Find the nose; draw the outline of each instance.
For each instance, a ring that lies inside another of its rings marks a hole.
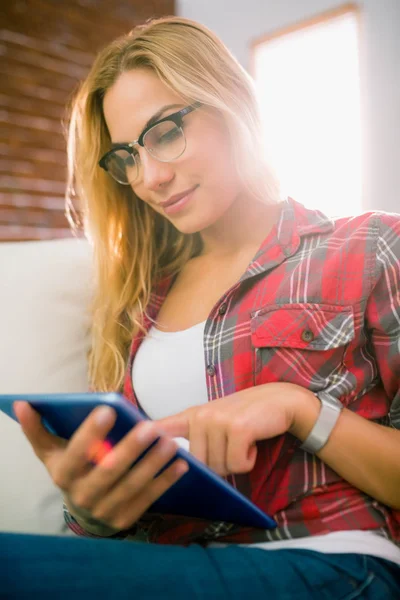
[[[143,186],[150,191],[158,191],[160,187],[171,181],[174,177],[174,168],[172,163],[162,162],[153,157],[152,155],[143,148],[140,153],[139,177]]]

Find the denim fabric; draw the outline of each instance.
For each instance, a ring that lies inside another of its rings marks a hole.
[[[0,599],[76,600],[105,599],[159,599],[212,600],[254,598],[310,600],[400,600],[400,567],[384,560],[356,554],[326,554],[298,549],[269,551],[234,546],[226,548],[204,548],[195,544],[187,548],[102,539],[92,539],[7,533],[0,533]]]

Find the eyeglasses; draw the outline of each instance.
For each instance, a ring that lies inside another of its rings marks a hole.
[[[199,101],[178,111],[145,128],[138,139],[128,144],[116,144],[113,149],[107,152],[98,163],[114,180],[123,185],[130,185],[138,178],[140,159],[139,154],[135,146],[138,145],[144,148],[152,156],[160,162],[170,162],[180,157],[186,149],[186,138],[183,129],[183,118],[202,105]]]

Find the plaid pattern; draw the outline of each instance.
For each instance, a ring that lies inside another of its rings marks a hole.
[[[209,402],[252,386],[279,381],[289,382],[336,397],[349,409],[375,422],[400,428],[400,398],[399,387],[400,363],[400,216],[375,212],[333,221],[318,211],[309,210],[289,198],[284,202],[280,218],[240,280],[220,300],[207,319],[204,337],[204,352]],[[191,542],[205,543],[210,540],[246,543],[293,538],[342,530],[376,530],[400,544],[400,513],[373,499],[344,480],[317,457],[300,449],[301,442],[289,433],[259,443],[257,461],[252,473],[227,477],[231,484],[277,521],[278,528],[267,531],[168,515],[146,515],[140,523],[152,542],[187,544]],[[171,279],[162,281],[154,291],[144,319],[145,330],[149,329],[172,283]],[[124,389],[127,398],[137,405],[131,379],[133,360],[143,338],[141,333],[133,340]]]

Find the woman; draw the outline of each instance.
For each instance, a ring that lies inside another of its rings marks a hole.
[[[70,593],[65,572],[74,568],[74,593],[118,598],[133,593],[147,597],[255,597],[265,595],[278,598],[396,598],[400,591],[400,404],[399,387],[400,293],[400,217],[379,213],[332,220],[289,199],[281,200],[278,187],[262,158],[261,128],[251,81],[220,41],[207,29],[186,19],[168,18],[146,24],[108,46],[98,57],[75,99],[70,128],[69,148],[71,181],[83,201],[86,228],[97,258],[98,289],[94,307],[91,377],[94,390],[121,389],[155,421],[139,425],[93,467],[88,464],[94,448],[113,426],[113,410],[97,408],[67,445],[44,430],[32,408],[21,402],[15,408],[24,431],[54,481],[64,491],[66,520],[75,533],[93,537],[132,537],[154,543],[137,545],[110,541],[14,537],[8,552],[20,556],[26,578],[32,574],[26,556],[40,548],[41,557],[53,557],[51,583],[35,582],[39,595]],[[151,504],[186,472],[186,464],[180,459],[154,479],[176,450],[176,436],[188,439],[192,453],[229,481],[278,522],[275,531],[161,515],[156,518],[145,513]],[[128,466],[162,431],[167,434],[132,471]]]

